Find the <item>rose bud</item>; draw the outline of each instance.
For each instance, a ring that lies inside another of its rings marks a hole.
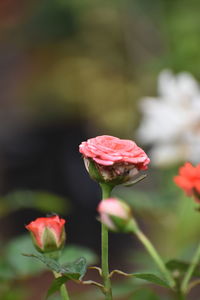
[[[179,175],[174,177],[174,181],[179,187],[183,189],[187,196],[192,196],[196,202],[200,204],[200,165],[199,163],[196,167],[191,164],[191,163],[188,162],[183,165],[185,166],[180,167],[179,171]]]
[[[38,251],[43,253],[56,251],[60,249],[64,246],[65,240],[65,230],[64,228],[65,220],[60,218],[56,215],[57,216],[38,218],[34,221],[24,227],[30,231],[34,245]]]
[[[109,198],[102,200],[99,204],[97,210],[99,212],[100,216],[100,221],[109,229],[113,231],[127,232],[131,232],[134,225],[135,225],[132,216],[131,210],[129,206],[125,203],[115,198]]]
[[[101,183],[108,183],[114,186],[120,184],[127,182],[132,180],[135,175],[141,170],[146,170],[150,160],[144,151],[136,145],[136,143],[130,140],[125,140],[121,139],[111,136],[104,135],[102,136],[97,136],[96,138],[92,138],[80,144],[79,150],[83,155],[84,160],[86,168],[92,178],[97,181]]]

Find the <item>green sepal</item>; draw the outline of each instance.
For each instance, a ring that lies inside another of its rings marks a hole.
[[[63,227],[62,232],[59,241],[59,243],[56,239],[55,233],[50,229],[47,226],[44,231],[43,236],[42,238],[44,247],[43,252],[50,252],[54,251],[59,250],[64,246],[65,240],[65,231]]]
[[[57,244],[55,235],[48,227],[46,228],[45,228],[42,236],[42,240],[43,248],[41,252],[50,252],[54,251],[59,248]]]
[[[30,232],[31,234],[32,240],[35,247],[39,252],[43,253],[54,252],[59,250],[63,248],[65,242],[66,236],[65,230],[63,227],[59,243],[56,239],[55,233],[50,229],[48,227],[46,228],[45,228],[41,238],[42,240],[42,246],[39,245],[37,240],[32,232]]]
[[[127,225],[126,229],[128,233],[136,233],[139,229],[138,225],[135,219],[132,217],[127,224]]]
[[[89,163],[88,167],[88,171],[91,178],[96,181],[100,183],[104,183],[105,181],[103,177],[101,175],[98,169],[92,159],[87,158]]]
[[[112,231],[121,232],[126,232],[124,233],[128,232],[127,229],[127,225],[129,221],[130,220],[120,218],[116,216],[110,215],[109,214],[110,219],[111,219],[113,224],[114,224],[115,229]]]
[[[132,186],[141,181],[147,177],[147,174],[146,174],[144,175],[143,175],[132,181],[129,181],[123,184],[124,186],[128,187]]]
[[[118,185],[123,184],[125,180],[125,176],[118,176],[114,179],[107,179],[107,180],[101,175],[101,171],[98,168],[96,163],[91,159],[87,158],[89,162],[88,169],[89,174],[91,178],[101,184],[106,184],[113,188]],[[105,168],[105,173],[107,168],[108,172],[109,172],[109,167],[110,169],[114,166],[102,166],[102,169]],[[111,173],[112,173],[111,169],[110,172]]]
[[[113,223],[115,227],[114,232],[118,232],[129,233],[134,232],[136,231],[138,227],[136,221],[132,218],[130,216],[130,219],[125,219],[117,217],[118,216],[109,215],[109,216]]]

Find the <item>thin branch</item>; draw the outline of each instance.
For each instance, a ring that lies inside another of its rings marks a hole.
[[[85,281],[78,281],[78,283],[85,285],[92,285],[96,286],[102,290],[104,294],[105,290],[105,289],[103,285],[95,281],[89,280]]]
[[[114,274],[118,274],[126,277],[130,277],[134,275],[130,274],[129,274],[119,270],[114,270],[109,274],[109,278],[111,278]]]
[[[189,284],[187,291],[187,293],[189,293],[191,289],[198,285],[199,283],[200,285],[200,279],[197,279],[193,281]]]
[[[88,267],[88,269],[97,270],[100,276],[102,276],[102,269],[100,267],[92,266],[90,267]]]

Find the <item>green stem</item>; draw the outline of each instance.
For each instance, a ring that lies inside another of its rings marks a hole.
[[[185,300],[186,299],[184,294],[179,290],[176,295],[177,296],[176,299],[179,300]]]
[[[65,284],[62,284],[60,288],[60,292],[63,299],[64,300],[70,300],[67,289]]]
[[[62,299],[63,300],[70,300],[68,292],[65,284],[62,284],[60,288],[60,292]],[[53,272],[56,279],[57,278],[61,276],[61,275],[55,272]]]
[[[138,238],[142,243],[155,262],[165,278],[168,282],[169,285],[173,290],[176,285],[176,283],[171,274],[166,267],[162,259],[150,241],[138,227],[134,229],[134,232]]]
[[[105,293],[105,299],[108,300],[112,300],[112,293],[111,282],[109,276],[108,254],[108,231],[105,225],[103,224],[102,223],[101,232],[101,247],[102,251],[101,254],[102,274],[103,281],[105,290],[104,295]],[[106,184],[100,184],[102,191],[102,199],[104,199],[109,198],[112,190],[112,188],[110,185]]]
[[[200,257],[200,244],[199,244],[196,251],[194,255],[191,263],[183,279],[181,286],[181,291],[185,294],[187,291],[189,282],[195,269],[196,268],[198,263],[199,263]]]

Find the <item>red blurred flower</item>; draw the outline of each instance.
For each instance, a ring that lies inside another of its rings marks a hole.
[[[65,221],[64,219],[59,218],[59,216],[53,216],[49,217],[37,218],[36,220],[25,226],[31,233],[33,240],[34,244],[38,251],[43,252],[50,252],[58,250],[64,245],[65,239],[65,231],[64,227]]]
[[[183,189],[188,196],[193,196],[196,202],[200,203],[200,165],[199,163],[196,167],[191,164],[192,163],[187,162],[184,166],[180,167],[179,171],[179,175],[174,177],[174,181],[179,187]]]
[[[98,181],[103,182],[108,182],[117,180],[117,184],[125,182],[130,180],[134,176],[138,173],[138,171],[147,169],[147,165],[149,164],[150,160],[146,154],[141,148],[137,146],[135,142],[128,140],[120,139],[116,137],[105,135],[101,135],[81,143],[79,150],[83,155],[86,167],[90,174],[92,178]],[[91,161],[97,172],[94,172],[94,168],[90,171],[90,165]]]

